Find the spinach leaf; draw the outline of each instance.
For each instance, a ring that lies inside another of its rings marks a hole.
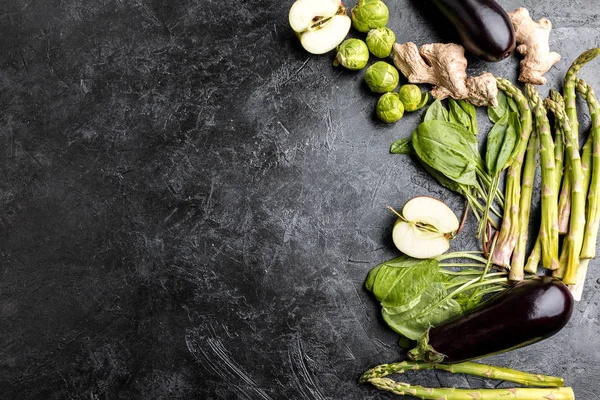
[[[413,154],[414,152],[411,141],[411,138],[407,138],[403,139],[400,139],[393,142],[390,147],[390,153],[395,154]]]
[[[428,108],[424,116],[424,121],[435,120],[449,121],[449,116],[448,112],[439,99],[436,99]]]
[[[385,308],[382,309],[382,315],[387,324],[395,331],[411,339],[418,340],[427,329],[462,313],[462,307],[453,299],[445,299],[447,295],[447,291],[442,283],[438,282],[429,286],[421,296],[419,303],[414,307],[406,312],[399,314],[392,314]]]
[[[509,112],[509,107],[507,97],[503,91],[498,91],[497,99],[498,101],[498,107],[494,107],[488,106],[487,109],[488,116],[491,122],[495,124],[505,115]]]
[[[439,273],[439,264],[437,260],[433,259],[417,260],[406,256],[402,256],[392,260],[396,263],[385,263],[378,273],[373,286],[373,293],[383,307],[401,307],[411,302],[414,298],[418,296],[432,283],[440,280]]]
[[[471,186],[477,184],[476,175],[477,167],[483,168],[483,163],[477,149],[477,139],[461,126],[453,123],[436,120],[422,122],[413,133],[412,140],[413,147],[420,160],[460,184]]]

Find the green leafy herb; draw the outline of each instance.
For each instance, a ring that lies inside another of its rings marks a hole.
[[[414,150],[412,145],[411,138],[406,138],[402,139],[399,139],[393,142],[390,147],[390,153],[395,154],[414,154]]]
[[[461,126],[454,123],[436,120],[422,122],[412,134],[412,144],[418,157],[425,163],[460,184],[472,186],[477,184],[476,168],[483,166],[483,162],[478,152],[478,144],[477,139]]]
[[[462,126],[472,133],[476,135],[478,132],[478,128],[476,116],[476,111],[475,107],[471,104],[464,100],[455,100],[451,98],[448,100],[449,110],[449,121],[458,124]]]
[[[495,124],[496,123],[509,112],[509,106],[507,97],[503,91],[498,91],[497,99],[498,101],[498,107],[494,107],[488,106],[487,109],[488,116],[491,122]],[[513,102],[515,101],[511,99]],[[516,102],[515,105],[516,107]]]
[[[449,114],[447,110],[439,99],[436,99],[428,108],[424,116],[424,121],[435,120],[449,121]]]

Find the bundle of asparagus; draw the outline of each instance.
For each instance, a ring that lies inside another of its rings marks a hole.
[[[498,241],[492,258],[494,263],[510,268],[510,279],[518,281],[524,278],[524,272],[536,273],[539,262],[570,287],[579,301],[589,259],[594,258],[600,222],[600,107],[592,87],[576,76],[581,68],[600,54],[600,47],[583,52],[573,63],[565,76],[563,95],[552,89],[549,98],[543,100],[533,85],[526,84],[526,96],[506,79],[497,79],[499,89],[516,101],[520,109],[522,130],[516,156],[509,169],[506,181],[506,204]],[[542,212],[540,229],[534,247],[525,264],[524,249],[527,244],[532,182],[536,166],[535,157],[539,145],[542,184],[541,203]],[[576,100],[577,91],[587,102],[592,123],[591,131],[583,147],[579,148],[579,124],[577,119]],[[553,138],[547,112],[554,114],[555,121]]]

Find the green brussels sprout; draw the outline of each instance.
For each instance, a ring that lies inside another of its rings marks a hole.
[[[402,85],[399,91],[399,98],[402,102],[404,106],[405,111],[410,112],[415,111],[423,107],[427,103],[428,99],[428,92],[422,93],[420,89],[417,85],[411,84]]]
[[[359,0],[356,6],[351,9],[352,23],[354,28],[361,32],[367,32],[372,29],[386,26],[389,16],[389,11],[386,5],[380,0]]]
[[[337,55],[332,65],[336,66],[340,65],[350,70],[359,70],[365,67],[369,58],[369,51],[367,45],[361,40],[352,38],[346,40],[337,47]]]
[[[395,122],[399,120],[403,117],[404,111],[404,106],[402,102],[401,102],[397,93],[389,92],[381,96],[377,103],[376,110],[377,117],[382,121],[386,123],[391,123]]]
[[[392,47],[396,39],[396,37],[393,31],[386,27],[381,27],[370,30],[366,38],[366,43],[371,53],[377,57],[382,58],[388,57],[392,51]]]
[[[391,92],[398,84],[399,80],[399,74],[395,67],[383,61],[378,61],[368,68],[365,74],[365,80],[372,92],[379,93]]]

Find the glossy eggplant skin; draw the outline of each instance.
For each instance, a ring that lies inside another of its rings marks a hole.
[[[430,329],[426,335],[421,339],[417,348],[410,352],[409,356],[429,362],[456,363],[504,352],[532,344],[554,335],[566,325],[572,314],[574,300],[568,288],[560,281],[550,277],[538,277],[520,282],[491,299],[469,313]],[[423,348],[424,340],[428,345]]]
[[[515,33],[511,21],[505,10],[493,0],[433,0],[434,4],[457,29],[463,45],[467,50],[483,60],[493,62],[500,61],[511,55],[516,48]]]

